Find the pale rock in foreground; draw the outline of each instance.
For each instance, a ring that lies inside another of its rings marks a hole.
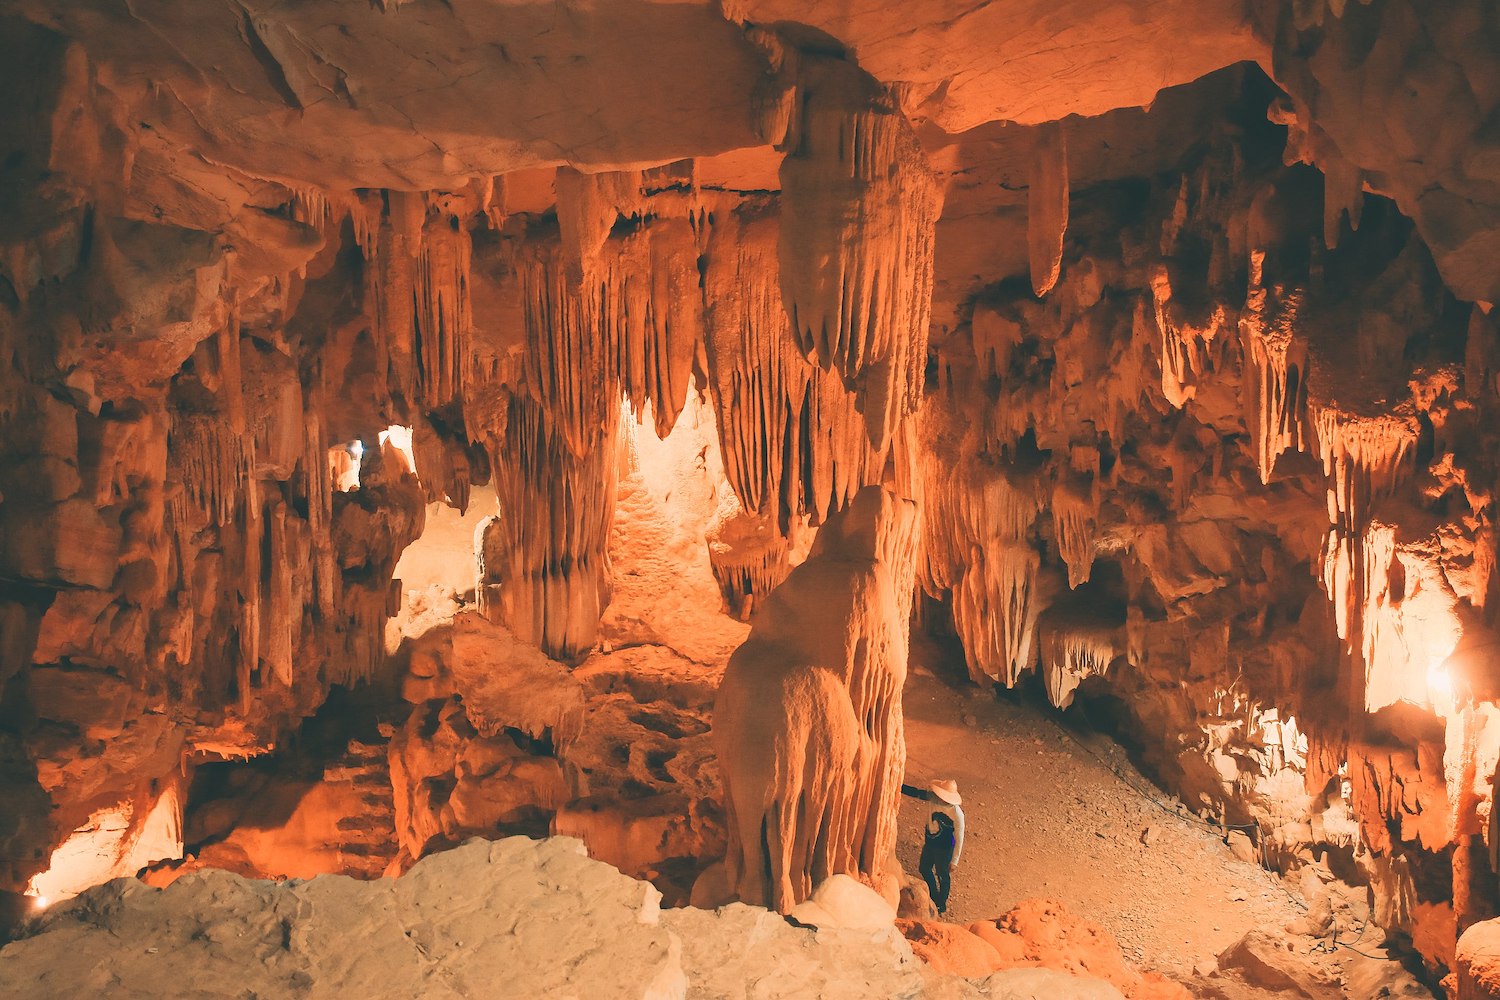
[[[1000,974],[981,986],[927,969],[895,931],[800,929],[762,908],[734,904],[717,911],[659,909],[659,892],[585,856],[582,843],[565,838],[534,841],[518,837],[495,842],[477,840],[423,860],[402,878],[363,882],[337,875],[277,884],[215,871],[196,872],[159,891],[125,878],[94,889],[42,917],[33,935],[0,951],[0,995],[20,1000],[93,995],[130,1000],[239,996],[321,998],[562,998],[671,1000],[688,996],[739,998],[821,997],[828,1000],[1119,995],[1040,969]],[[843,893],[829,893],[827,904],[842,913]]]

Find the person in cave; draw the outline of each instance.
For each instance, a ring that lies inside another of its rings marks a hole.
[[[934,811],[925,829],[924,842],[919,862],[919,867],[939,915],[944,914],[951,889],[951,872],[957,865],[961,855],[964,837],[964,816],[956,781],[946,779],[933,782],[926,788],[904,784],[900,787],[903,794],[920,800],[938,802],[952,809],[952,816],[941,810]]]
[[[919,866],[939,915],[945,914],[951,887],[951,873],[957,845],[954,820],[942,811],[934,811],[925,829],[925,836]]]

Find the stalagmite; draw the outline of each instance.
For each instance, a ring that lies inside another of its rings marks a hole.
[[[1027,204],[1027,240],[1032,288],[1037,297],[1044,297],[1055,285],[1059,277],[1069,213],[1069,175],[1066,131],[1060,121],[1035,128]]]
[[[729,839],[726,869],[730,891],[748,902],[758,902],[786,912],[811,895],[813,887],[833,874],[865,875],[883,885],[892,873],[885,869],[894,849],[896,802],[906,759],[900,695],[906,672],[907,624],[902,612],[914,567],[915,508],[878,487],[869,487],[821,529],[808,561],[795,569],[757,612],[750,637],[732,656],[714,707],[714,739],[723,776]]]
[[[884,451],[900,419],[915,409],[921,397],[931,303],[934,232],[942,197],[910,125],[890,98],[876,92],[872,82],[855,76],[847,64],[810,60],[798,84],[804,89],[781,167],[782,213],[779,256],[782,295],[802,355],[840,377],[853,392],[874,450]]]

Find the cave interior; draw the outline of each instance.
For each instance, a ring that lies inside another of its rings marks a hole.
[[[0,696],[0,991],[10,996],[628,996],[1261,998],[1500,997],[1500,635],[1494,502],[1500,445],[1500,8],[1489,0],[562,0],[0,1]],[[928,858],[960,800],[965,833],[947,897]]]

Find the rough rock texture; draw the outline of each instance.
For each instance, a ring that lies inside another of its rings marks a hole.
[[[1129,1000],[1187,1000],[1189,995],[1183,987],[1154,974],[1143,974],[1127,964],[1109,933],[1069,912],[1061,903],[1033,898],[993,921],[980,921],[967,928],[937,921],[905,920],[898,924],[915,952],[935,969],[975,979],[1001,970],[1030,968],[1054,970],[1099,983],[1100,995],[1122,995]]]
[[[1497,934],[1500,924],[1493,920],[1477,923],[1464,932],[1457,943],[1457,995],[1460,1000],[1487,1000],[1500,995],[1500,938]]]
[[[683,996],[877,998],[897,996],[947,998],[1036,996],[1037,978],[1000,974],[977,984],[939,975],[917,960],[895,930],[801,929],[762,909],[736,904],[717,911],[661,910],[657,891],[587,857],[577,840],[512,838],[493,843],[476,840],[422,862],[400,879],[364,883],[336,876],[278,885],[211,870],[185,877],[163,891],[127,879],[109,883],[48,914],[27,937],[0,952],[0,990],[17,999],[91,995],[168,998],[252,993],[265,996],[348,997],[588,996],[657,1000]],[[1044,988],[1073,996],[1090,996],[1086,982],[1055,975]]]

